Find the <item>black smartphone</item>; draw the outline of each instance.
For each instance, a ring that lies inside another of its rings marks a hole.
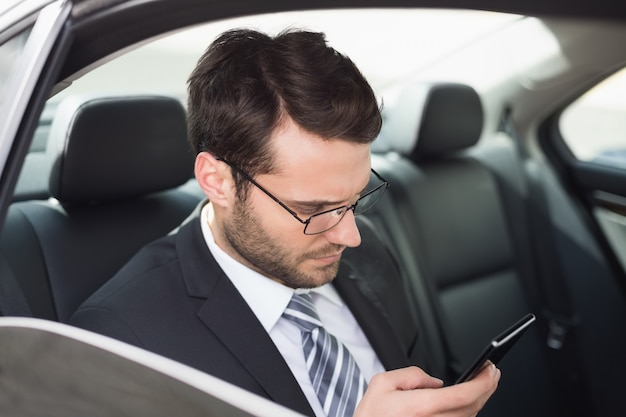
[[[472,364],[457,380],[455,384],[461,383],[472,379],[482,368],[487,360],[497,365],[497,364],[520,338],[528,328],[536,319],[534,314],[527,314],[514,324],[494,338],[481,353],[481,354]]]

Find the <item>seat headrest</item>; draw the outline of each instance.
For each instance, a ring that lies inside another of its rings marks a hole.
[[[481,135],[484,115],[480,98],[475,90],[468,85],[453,83],[434,83],[432,84],[416,84],[405,88],[399,93],[383,126],[381,136],[388,149],[407,155],[416,162],[437,158],[443,155],[467,148],[476,144]]]
[[[166,190],[181,185],[193,176],[193,156],[187,140],[185,109],[179,101],[171,97],[146,95],[142,96],[117,96],[95,97],[75,96],[67,98],[60,103],[53,120],[46,154],[51,167],[49,184],[51,195],[63,203],[73,204],[120,199]]]

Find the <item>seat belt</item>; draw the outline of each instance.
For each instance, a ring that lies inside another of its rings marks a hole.
[[[507,108],[503,114],[501,122],[501,129],[510,136],[515,143],[521,158],[529,193],[526,204],[530,226],[531,248],[538,269],[538,275],[528,278],[534,280],[534,287],[538,290],[542,317],[545,324],[546,340],[550,361],[559,375],[565,377],[567,384],[559,385],[561,392],[561,403],[566,405],[567,409],[564,415],[575,415],[584,416],[591,415],[592,409],[586,388],[584,374],[580,365],[580,353],[575,329],[579,320],[573,307],[557,247],[555,227],[552,223],[541,167],[531,156],[518,134],[511,116],[511,109]]]
[[[0,256],[0,315],[5,316],[15,316],[32,317],[32,313],[30,307],[13,271],[3,256]]]
[[[543,310],[541,313],[548,322],[548,332],[546,340],[547,346],[555,350],[563,349],[566,338],[570,330],[577,325],[578,319],[569,297],[567,285],[565,281],[553,232],[555,226],[551,223],[549,207],[542,182],[541,167],[534,161],[527,157],[524,162],[524,169],[528,180],[529,192],[530,197],[528,203],[530,211],[531,232],[535,243],[535,256],[538,260],[540,269],[541,281],[538,286],[542,291]]]

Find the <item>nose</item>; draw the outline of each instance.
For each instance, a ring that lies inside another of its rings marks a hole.
[[[325,236],[328,241],[335,244],[348,247],[358,247],[361,243],[361,237],[358,228],[356,224],[355,215],[353,210],[347,210],[345,215],[337,225],[324,233]]]

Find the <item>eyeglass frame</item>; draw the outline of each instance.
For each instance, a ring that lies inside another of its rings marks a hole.
[[[343,219],[349,210],[351,210],[357,215],[355,211],[359,201],[384,187],[383,193],[390,185],[385,179],[372,168],[371,171],[382,183],[358,198],[353,205],[341,206],[311,215],[307,219],[303,219],[293,210],[257,182],[249,175],[230,162],[220,157],[215,157],[216,160],[223,162],[233,169],[265,194],[290,214],[297,220],[304,225],[303,234],[310,236],[321,234],[326,232],[337,226]],[[312,218],[332,212],[340,209],[344,209],[339,220],[332,226],[324,230],[314,233],[306,233],[308,227]]]

